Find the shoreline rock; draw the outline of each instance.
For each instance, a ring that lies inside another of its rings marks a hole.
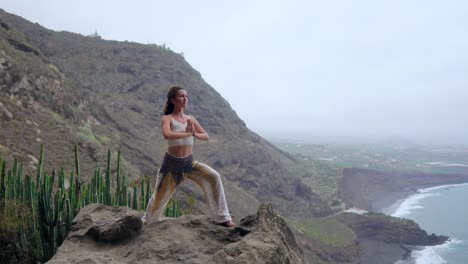
[[[434,234],[428,235],[426,231],[422,230],[414,221],[410,220],[397,218],[378,213],[373,213],[362,215],[351,213],[346,213],[338,216],[339,220],[355,231],[357,235],[361,249],[360,262],[363,264],[372,264],[376,263],[383,264],[392,264],[399,260],[404,260],[409,258],[411,254],[410,247],[419,246],[427,246],[443,244],[450,239],[446,236],[438,236]]]

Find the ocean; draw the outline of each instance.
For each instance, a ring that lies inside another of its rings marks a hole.
[[[464,264],[468,263],[468,184],[461,184],[457,185],[448,185],[422,189],[417,193],[385,210],[385,211],[393,216],[410,219],[414,220],[422,228],[428,232],[428,234],[434,233],[438,235],[446,235],[450,237],[450,241],[442,245],[425,247],[418,250],[413,251],[409,260],[395,262],[398,264],[408,264],[412,263],[421,264]]]

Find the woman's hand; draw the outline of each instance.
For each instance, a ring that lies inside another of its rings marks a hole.
[[[207,133],[201,126],[195,117],[191,116],[190,115],[190,119],[188,119],[192,122],[190,124],[194,127],[192,128],[193,133],[192,135],[196,138],[200,140],[207,141],[209,140],[209,137]]]
[[[191,119],[189,118],[187,121],[187,123],[186,132],[189,133],[193,136],[194,136],[195,132],[195,126]]]
[[[193,127],[193,119],[190,125],[188,123],[186,130],[182,132],[173,132],[171,128],[172,120],[172,118],[168,115],[164,115],[161,120],[162,133],[164,138],[168,140],[186,138],[194,135],[195,130]]]

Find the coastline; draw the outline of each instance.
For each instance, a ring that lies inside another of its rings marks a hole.
[[[346,168],[342,172],[343,176],[340,181],[339,188],[339,197],[354,207],[373,212],[383,213],[389,215],[414,195],[420,194],[423,189],[432,188],[443,188],[454,185],[468,184],[468,172],[461,174],[434,174],[415,171],[384,171],[361,168]],[[372,243],[363,243],[361,246],[361,263],[366,264],[394,264],[398,261],[402,264],[412,263],[408,259],[413,259],[413,255],[406,253],[407,260],[401,262],[406,251],[401,248],[399,244],[406,245],[403,243],[390,243],[386,244],[393,249],[381,251],[377,245]],[[414,252],[419,250],[419,248],[409,247]],[[439,244],[445,245],[442,240]],[[421,242],[423,246],[427,242]]]
[[[422,186],[413,190],[415,191],[396,192],[391,195],[374,202],[372,207],[377,209],[378,212],[397,217],[405,217],[398,214],[406,213],[405,208],[401,208],[405,203],[409,203],[409,208],[406,208],[406,210],[411,210],[412,202],[416,203],[420,200],[425,198],[428,193],[435,190],[468,185],[468,183],[461,183],[457,184],[448,184],[432,186]],[[395,250],[388,252],[393,252],[396,260],[393,262],[396,264],[416,264],[416,260],[412,254],[415,251],[422,251],[428,248],[447,245],[454,242],[450,238],[442,244],[438,245],[422,246],[412,246],[400,245],[401,248],[405,250],[403,254],[399,254],[403,252]],[[445,234],[437,234],[441,236]]]
[[[409,246],[397,244],[381,243],[368,243],[367,241],[362,244],[364,254],[361,259],[362,264],[374,264],[377,260],[380,264],[383,261],[390,264],[416,264],[416,261],[411,257],[413,250],[422,250],[424,247]],[[419,189],[415,188],[410,191],[402,191],[390,193],[390,194],[374,201],[371,206],[375,211],[389,215],[396,211],[407,199],[414,195],[418,194]],[[380,256],[376,259],[374,256]]]
[[[374,210],[380,213],[385,213],[383,214],[391,215],[399,207],[410,197],[414,195],[418,194],[418,189],[414,188],[416,189],[409,191],[402,191],[391,193],[386,196],[376,200],[371,205]]]
[[[360,241],[361,245],[364,249],[361,256],[361,264],[371,264],[382,263],[380,264],[394,263],[403,257],[403,258],[411,256],[411,250],[406,247],[403,247],[397,244],[392,244],[370,239],[364,239]]]
[[[448,184],[429,186],[425,185],[425,186],[416,187],[410,191],[403,191],[391,193],[388,196],[378,199],[372,203],[372,208],[375,208],[377,212],[383,213],[389,215],[394,214],[399,207],[406,201],[412,197],[419,194],[423,194],[434,190],[454,187],[468,185],[468,183],[464,182],[466,183]]]

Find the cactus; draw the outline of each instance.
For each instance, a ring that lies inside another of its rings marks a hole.
[[[143,210],[144,210],[145,204],[146,202],[144,200],[145,196],[144,194],[145,190],[144,185],[145,187],[144,181],[145,183],[144,179],[145,180],[143,176],[141,179],[141,184],[140,188],[141,192],[140,197],[139,203],[140,201],[140,208],[138,209]]]
[[[42,143],[40,146],[39,165],[38,163],[37,174],[36,183],[41,183],[40,182],[40,181],[42,173],[43,156],[44,150]],[[39,188],[39,184],[37,184],[36,187],[37,188]]]
[[[18,193],[18,186],[19,188],[16,178],[17,178],[18,166],[18,161],[16,157],[14,160],[14,162],[12,172],[9,184],[10,184],[11,189],[10,190],[10,198],[11,200],[17,197]]]
[[[74,205],[73,203],[75,213],[77,214],[80,208],[81,200],[80,202],[81,194],[81,181],[79,157],[78,152],[78,147],[76,143],[74,147],[75,161],[75,173],[76,171],[75,185],[74,196],[75,194]]]
[[[17,192],[16,199],[22,199],[24,190],[23,172],[23,165],[21,162],[16,176],[16,180]]]
[[[74,153],[75,157],[75,168],[69,175],[69,188],[65,189],[65,172],[62,167],[58,172],[54,170],[50,176],[43,170],[44,154],[44,146],[40,146],[39,162],[35,182],[30,175],[23,176],[23,165],[15,158],[12,169],[8,169],[6,162],[0,155],[0,207],[1,211],[18,218],[18,241],[17,248],[25,252],[32,247],[41,252],[41,256],[36,257],[37,262],[45,262],[52,256],[63,241],[71,228],[73,218],[84,205],[96,202],[111,205],[128,206],[134,209],[144,210],[151,194],[151,181],[149,177],[142,177],[137,181],[131,183],[133,190],[127,190],[129,182],[127,177],[121,175],[121,153],[119,149],[117,156],[117,184],[115,191],[111,193],[112,187],[110,164],[111,158],[110,148],[108,152],[107,168],[105,176],[101,175],[99,166],[96,170],[88,185],[81,182],[81,177],[78,147],[75,143]],[[181,210],[181,203],[172,199],[166,209],[167,216],[177,217],[188,212]]]
[[[121,202],[121,188],[120,177],[121,169],[120,171],[121,159],[121,152],[119,148],[117,158],[117,164],[116,181],[117,185],[116,192],[116,201],[117,205],[122,205]]]
[[[110,180],[111,168],[110,170],[111,162],[111,152],[109,148],[108,150],[107,167],[106,171],[105,186],[105,197],[104,204],[106,205],[110,205],[110,190],[111,184]]]
[[[137,196],[137,188],[138,187],[134,186],[133,191],[133,197],[132,202],[133,200],[132,208],[136,210],[138,209],[137,202],[138,201]]]
[[[8,170],[6,180],[6,192],[5,196],[7,200],[12,200],[13,198],[14,186],[12,178],[13,178],[12,170]]]
[[[146,207],[148,202],[150,198],[151,192],[151,186],[150,188],[151,183],[151,179],[149,177],[145,177],[147,178],[146,191],[144,201],[144,208],[142,209],[146,210]]]
[[[0,186],[0,209],[6,208],[5,207],[6,189],[5,180],[6,182],[6,172],[5,174],[6,166],[6,162],[3,160],[1,168],[0,177],[1,177]]]
[[[122,201],[121,205],[126,206],[128,206],[127,201],[127,180],[125,176],[124,175],[122,182],[123,187],[121,193],[122,191]]]
[[[63,206],[65,199],[65,195],[61,190],[56,192],[54,197],[52,200],[53,187],[55,179],[55,171],[53,171],[52,176],[44,175],[42,184],[39,191],[38,209],[40,225],[40,231],[43,253],[45,259],[51,258],[62,241],[58,240],[58,229],[62,225],[58,222],[59,212],[63,210]]]
[[[66,199],[65,206],[66,204],[66,230],[70,230],[71,228],[71,224],[73,220],[74,215],[73,212],[72,207],[71,209],[70,199]]]
[[[78,145],[76,143],[74,146],[75,162],[75,170],[77,177],[78,181],[81,181],[80,164],[79,161],[78,149]]]
[[[131,207],[132,203],[132,198],[131,193],[128,193],[127,198],[127,205],[125,206],[132,208],[132,205]]]

